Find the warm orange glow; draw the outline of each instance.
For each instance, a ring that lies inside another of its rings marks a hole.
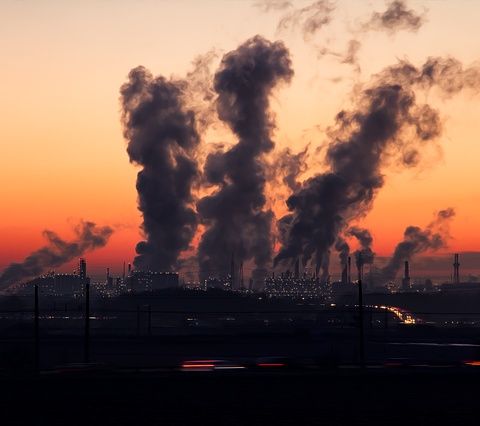
[[[319,59],[315,48],[327,42],[342,51],[352,35],[345,29],[341,16],[366,17],[371,11],[371,4],[355,1],[339,2],[338,19],[332,25],[332,33],[321,33],[313,44],[306,43],[298,34],[277,34],[276,29],[278,15],[261,13],[248,2],[226,2],[210,1],[185,3],[145,1],[140,8],[135,1],[123,1],[113,6],[108,2],[30,2],[2,2],[0,13],[3,18],[0,48],[5,64],[2,68],[0,115],[2,119],[2,154],[0,158],[0,196],[2,203],[0,235],[0,270],[13,261],[18,261],[43,244],[41,233],[46,227],[68,238],[73,223],[82,218],[104,225],[114,226],[116,230],[107,247],[86,255],[90,270],[100,275],[107,265],[118,275],[124,260],[131,263],[140,234],[141,218],[136,206],[135,180],[137,169],[128,162],[120,121],[119,89],[131,67],[143,64],[155,74],[184,76],[193,57],[214,47],[224,53],[258,32],[271,39],[282,37],[292,53],[295,77],[291,85],[282,87],[271,102],[277,121],[276,140],[278,150],[288,147],[297,152],[310,142],[310,175],[322,168],[322,157],[314,152],[326,140],[325,129],[332,124],[336,113],[349,105],[349,95],[355,82],[368,80],[370,75],[403,57],[419,64],[430,55],[454,55],[467,64],[478,59],[478,21],[480,2],[428,2],[428,22],[418,33],[402,32],[392,38],[384,34],[365,35],[360,53],[361,75],[356,75],[350,67],[331,58]],[[428,99],[444,116],[444,132],[439,141],[443,155],[427,155],[422,168],[414,170],[385,169],[386,185],[377,196],[372,211],[360,222],[373,232],[375,253],[389,256],[408,225],[426,226],[435,211],[448,207],[456,208],[457,215],[452,224],[450,247],[444,251],[477,251],[480,228],[480,188],[477,183],[480,128],[478,95],[459,95],[449,99],[440,99],[433,94]],[[286,190],[273,185],[269,194],[278,216],[285,212]],[[214,134],[205,143],[219,142]],[[61,267],[67,271],[73,269],[73,263]]]

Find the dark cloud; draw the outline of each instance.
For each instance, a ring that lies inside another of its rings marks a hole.
[[[329,24],[332,18],[332,15],[335,9],[335,5],[330,0],[319,0],[309,5],[299,9],[294,9],[282,17],[278,25],[277,30],[280,32],[291,29],[300,29],[305,39],[308,39],[323,27]]]
[[[382,278],[384,282],[394,279],[401,268],[405,260],[409,260],[414,256],[427,251],[435,251],[447,246],[448,236],[448,224],[450,219],[454,217],[455,213],[453,209],[449,208],[438,212],[436,218],[424,229],[414,226],[409,226],[405,229],[403,240],[397,244],[392,257],[387,264],[381,271]]]
[[[363,29],[368,30],[385,31],[392,34],[401,30],[416,31],[424,24],[425,20],[424,14],[420,14],[413,10],[408,8],[406,2],[402,0],[395,0],[388,3],[386,11],[380,12],[374,12],[369,21],[363,24]]]
[[[98,227],[94,222],[82,221],[74,228],[75,238],[71,241],[66,241],[59,237],[55,232],[48,230],[43,231],[43,235],[47,241],[47,245],[33,252],[29,255],[20,263],[13,263],[6,267],[0,277],[0,289],[4,289],[12,285],[33,277],[37,276],[52,268],[58,267],[82,255],[86,252],[105,246],[114,230],[108,226]]]
[[[238,138],[238,143],[228,150],[211,153],[207,158],[205,166],[205,179],[212,185],[219,186],[214,193],[201,199],[196,206],[206,228],[198,248],[201,276],[205,277],[208,273],[228,271],[232,252],[238,261],[246,261],[253,258],[256,268],[264,268],[271,259],[272,250],[271,227],[273,213],[265,208],[266,200],[264,192],[266,183],[265,160],[264,156],[275,147],[270,135],[276,125],[269,109],[269,96],[277,84],[282,81],[288,82],[293,74],[288,49],[280,42],[270,42],[257,35],[223,57],[219,70],[214,77],[214,88],[218,94],[217,107],[219,118],[229,125]]]
[[[128,142],[127,151],[132,162],[143,167],[137,176],[137,185],[139,208],[143,215],[142,227],[146,240],[137,243],[134,264],[137,269],[164,271],[169,271],[176,267],[180,253],[189,247],[197,226],[197,217],[193,207],[192,186],[198,174],[195,152],[198,147],[199,142],[194,113],[185,107],[184,100],[188,84],[184,81],[168,80],[161,76],[155,77],[143,67],[136,67],[129,73],[129,81],[121,87],[122,119],[124,135]]]
[[[340,232],[347,227],[350,221],[363,216],[368,212],[377,193],[384,186],[383,166],[394,160],[406,167],[416,166],[421,158],[420,152],[424,145],[435,143],[442,130],[440,118],[437,111],[427,104],[417,104],[415,89],[428,89],[435,87],[443,93],[452,94],[466,88],[478,89],[476,67],[465,70],[461,67],[452,67],[451,60],[428,59],[423,67],[417,68],[406,62],[401,62],[377,74],[368,85],[355,92],[353,111],[340,111],[336,117],[336,125],[328,130],[330,140],[325,159],[328,170],[307,180],[298,191],[286,201],[290,212],[282,221],[282,246],[276,258],[276,262],[287,260],[291,262],[302,255],[304,264],[313,259],[318,271],[331,246],[335,243]]]

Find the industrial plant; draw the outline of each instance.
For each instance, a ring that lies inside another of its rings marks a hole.
[[[382,277],[378,270],[372,267],[366,272],[357,264],[352,275],[352,260],[350,256],[342,267],[339,279],[333,281],[330,275],[325,280],[308,269],[301,270],[300,260],[295,261],[294,270],[266,273],[260,283],[252,277],[247,280],[244,275],[243,262],[236,263],[232,254],[230,264],[230,271],[227,275],[210,276],[201,282],[191,282],[181,278],[183,272],[135,270],[130,264],[123,263],[122,275],[117,276],[111,275],[110,268],[106,268],[104,279],[91,279],[87,273],[87,261],[80,257],[76,270],[72,273],[57,273],[52,271],[11,287],[9,294],[33,295],[34,287],[38,287],[40,294],[61,297],[83,298],[88,283],[99,296],[114,297],[123,294],[136,294],[147,293],[170,288],[182,288],[200,291],[219,290],[244,294],[263,293],[268,298],[272,298],[313,301],[334,301],[342,297],[356,295],[359,280],[363,280],[363,293],[381,294],[457,292],[470,292],[480,291],[480,283],[475,281],[461,281],[459,254],[454,254],[451,281],[434,283],[428,278],[421,278],[414,280],[411,275],[409,260],[404,260],[403,276],[395,281],[381,282]]]

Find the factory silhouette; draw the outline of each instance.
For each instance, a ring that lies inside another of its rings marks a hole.
[[[344,296],[356,294],[359,280],[363,281],[363,292],[368,293],[388,294],[401,293],[473,292],[480,291],[480,283],[473,281],[462,282],[460,278],[460,257],[457,252],[453,257],[451,279],[446,282],[433,282],[428,278],[411,279],[409,260],[404,261],[403,276],[395,281],[381,282],[382,274],[372,266],[365,272],[363,263],[357,258],[352,267],[352,257],[348,256],[347,261],[341,270],[339,280],[332,280],[330,276],[324,281],[313,271],[306,269],[302,271],[299,258],[295,263],[292,271],[288,269],[279,273],[272,272],[266,273],[261,282],[255,282],[253,277],[245,279],[243,262],[236,263],[233,253],[230,262],[230,272],[224,276],[211,276],[202,281],[189,282],[180,278],[183,274],[178,272],[134,270],[130,263],[124,262],[121,276],[115,276],[110,273],[110,268],[106,268],[104,280],[97,278],[93,282],[87,273],[87,261],[80,257],[77,269],[72,274],[50,272],[14,286],[9,291],[13,294],[33,294],[34,288],[38,288],[40,294],[68,297],[83,297],[87,284],[101,295],[118,296],[124,294],[147,293],[167,289],[182,288],[190,290],[203,291],[214,289],[243,294],[261,293],[270,298],[282,298],[296,300],[334,301]]]
[[[410,9],[406,0],[388,0],[383,11],[358,5],[363,2],[260,0],[249,2],[179,2],[127,2],[86,2],[81,6],[51,1],[29,10],[34,2],[5,2],[7,43],[7,75],[20,76],[4,109],[15,114],[5,137],[20,145],[15,165],[7,168],[10,201],[21,215],[18,226],[35,226],[42,214],[79,208],[102,215],[115,199],[109,226],[81,220],[68,240],[49,229],[43,230],[44,244],[0,271],[0,393],[2,425],[249,425],[354,425],[475,424],[480,364],[480,282],[469,271],[468,252],[447,254],[456,206],[436,210],[433,218],[423,226],[408,223],[388,259],[375,253],[373,233],[362,225],[393,174],[421,169],[441,152],[446,122],[440,102],[480,93],[480,62],[468,65],[448,54],[431,56],[454,41],[451,17],[462,23],[461,56],[468,59],[475,19],[461,20],[462,5],[428,5],[442,18],[436,28],[426,11]],[[134,253],[102,266],[98,276],[93,251],[106,247],[123,225],[112,224],[134,213],[121,203],[128,194],[113,157],[103,154],[109,138],[118,140],[117,148],[124,156],[124,167],[136,167],[136,204],[141,218]],[[59,198],[70,182],[42,181],[47,156],[52,177],[61,172],[78,184],[73,205]],[[177,74],[186,54],[207,40],[216,44],[212,50],[195,58],[185,75]],[[134,58],[163,66],[160,75],[132,62],[123,71],[123,85],[112,67]],[[105,120],[113,96],[118,98],[122,139]],[[416,34],[425,27],[429,38],[416,44],[396,33]],[[246,3],[277,22],[248,18]],[[75,163],[58,158],[69,144],[75,147]],[[341,37],[337,24],[329,35],[328,28],[340,15],[348,17]],[[24,141],[17,125],[24,122],[37,151]],[[97,185],[111,171],[115,183],[118,189]],[[231,42],[246,31],[256,31],[232,49]],[[417,214],[412,198],[398,206]],[[19,189],[27,186],[40,193],[26,198]],[[428,257],[438,267],[428,271],[421,259]],[[36,201],[46,204],[32,221]],[[463,124],[464,108],[451,120]],[[42,156],[29,160],[24,156],[42,150]],[[66,265],[76,265],[72,273],[60,273]],[[277,96],[294,82],[288,97]],[[396,215],[383,214],[381,226]],[[257,33],[274,35],[281,40],[270,40]],[[427,45],[426,58],[416,60]],[[383,32],[395,45],[378,37]],[[277,117],[288,120],[283,130]],[[405,52],[395,50],[408,42]],[[461,137],[473,133],[462,128]]]

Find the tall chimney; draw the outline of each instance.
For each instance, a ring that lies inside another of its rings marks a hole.
[[[235,287],[235,264],[234,253],[232,252],[230,269],[231,283],[231,289],[234,289]]]
[[[353,282],[351,280],[351,258],[349,255],[348,259],[348,263],[347,261],[348,267],[348,273],[347,277],[348,283],[349,283]]]
[[[240,265],[240,284],[242,291],[244,288],[244,275],[243,264],[243,260]]]
[[[356,263],[357,263],[358,279],[358,281],[364,280],[363,279],[364,266],[362,252],[358,252]]]
[[[454,254],[454,261],[453,265],[454,269],[454,282],[455,284],[459,284],[460,283],[459,268],[460,264],[459,263],[459,254]]]
[[[404,268],[404,278],[408,278],[408,279],[410,278],[409,269],[409,262],[407,261],[405,261]]]
[[[342,284],[347,284],[348,280],[348,278],[347,265],[344,265],[342,270],[341,279]]]
[[[411,287],[411,283],[409,267],[409,262],[407,261],[405,261],[404,272],[404,276],[402,280],[402,289],[405,291],[409,290]]]
[[[295,264],[294,278],[297,279],[298,279],[300,275],[300,271],[299,260],[297,257]]]

